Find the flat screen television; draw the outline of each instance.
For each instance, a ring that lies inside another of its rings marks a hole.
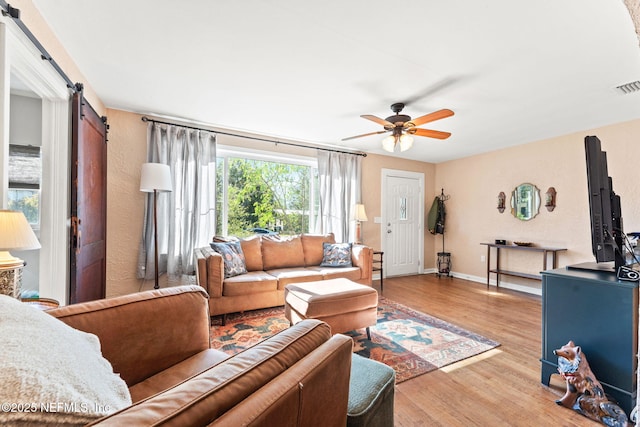
[[[624,239],[620,197],[614,193],[611,178],[608,173],[606,152],[602,151],[600,140],[595,136],[586,136],[585,141],[585,148],[588,186],[590,213],[592,246],[592,250],[597,263],[613,262],[612,271],[617,272],[621,266],[625,266],[625,261],[623,249]]]

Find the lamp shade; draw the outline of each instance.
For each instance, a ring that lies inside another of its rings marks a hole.
[[[23,213],[20,211],[4,210],[0,210],[0,251],[21,250],[29,250],[42,248],[36,236]]]
[[[353,218],[357,221],[368,221],[368,219],[366,213],[364,204],[356,204],[355,207],[355,218]]]
[[[157,191],[164,192],[168,192],[172,191],[172,185],[170,169],[169,165],[157,163],[143,163],[142,168],[140,186],[140,191],[145,192],[152,192]]]
[[[396,141],[396,139],[394,135],[389,135],[382,140],[382,146],[385,151],[390,152],[394,152]]]

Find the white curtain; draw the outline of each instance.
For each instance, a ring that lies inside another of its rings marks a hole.
[[[150,122],[147,131],[147,162],[170,165],[173,191],[158,194],[158,223],[159,271],[174,276],[194,273],[194,249],[208,245],[214,233],[215,223],[216,138],[213,133],[176,126]],[[138,266],[138,277],[150,280],[154,277],[153,193],[149,193],[146,201],[143,234]]]
[[[334,233],[337,242],[355,242],[356,233],[354,217],[355,204],[360,202],[361,170],[361,156],[349,154],[330,152],[318,152],[318,166],[320,193],[319,213],[317,218],[316,231],[320,233]]]

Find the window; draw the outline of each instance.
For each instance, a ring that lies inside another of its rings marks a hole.
[[[255,151],[245,152],[233,151],[219,147],[217,163],[216,198],[217,209],[216,222],[216,234],[240,236],[245,236],[256,233],[276,233],[286,235],[305,233],[313,231],[318,208],[318,176],[316,159],[310,158],[279,156]]]
[[[9,150],[9,171],[8,208],[11,210],[19,210],[23,212],[29,222],[34,228],[38,228],[40,223],[40,185],[42,165],[40,151],[40,147],[35,146],[15,145],[10,145]]]

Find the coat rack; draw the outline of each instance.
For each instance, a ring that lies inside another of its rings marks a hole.
[[[445,201],[450,200],[450,195],[444,195],[444,189],[441,189],[441,194],[437,197],[438,211],[436,227],[436,232],[442,234],[442,251],[437,253],[438,258],[437,261],[437,276],[440,277],[444,275],[451,277],[451,252],[445,252],[445,220],[446,216]]]

